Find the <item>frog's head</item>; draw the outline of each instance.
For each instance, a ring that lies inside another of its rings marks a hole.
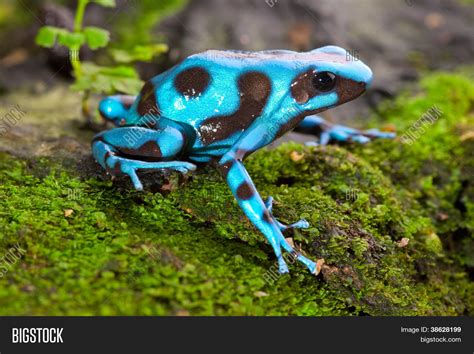
[[[365,91],[372,81],[372,72],[370,68],[357,58],[356,58],[344,49],[336,46],[326,46],[303,54],[305,59],[298,63],[299,70],[297,75],[293,80],[291,84],[291,95],[296,105],[296,109],[304,115],[314,114],[329,108],[337,106],[354,99],[361,95]]]

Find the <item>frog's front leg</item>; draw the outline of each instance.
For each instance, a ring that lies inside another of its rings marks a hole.
[[[123,127],[113,129],[100,133],[94,137],[92,144],[92,149],[93,155],[97,162],[112,175],[126,174],[130,177],[134,186],[138,190],[142,190],[143,186],[135,171],[142,169],[170,169],[179,171],[183,173],[193,170],[197,167],[191,163],[177,160],[185,147],[186,137],[179,129],[167,127],[163,129],[155,130],[142,127]]]
[[[377,129],[364,130],[360,130],[341,125],[333,124],[316,115],[312,115],[304,118],[294,131],[315,135],[319,137],[319,143],[311,142],[306,145],[327,145],[330,141],[345,142],[357,142],[363,144],[377,138],[394,138],[396,133],[387,132],[383,132]]]
[[[311,273],[317,274],[319,271],[315,262],[308,259],[295,250],[285,239],[282,233],[280,226],[276,221],[268,207],[265,204],[256,189],[242,162],[242,160],[245,154],[256,150],[267,142],[258,139],[265,138],[266,134],[256,130],[252,132],[247,132],[246,136],[235,144],[219,161],[219,168],[238,203],[240,207],[252,223],[261,232],[262,232],[272,247],[278,260],[279,268],[280,273],[288,273],[288,268],[282,254],[282,248],[292,256],[307,267]]]

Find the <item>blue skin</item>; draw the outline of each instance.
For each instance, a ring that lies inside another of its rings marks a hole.
[[[272,215],[272,197],[263,202],[242,162],[245,157],[270,143],[293,128],[311,134],[319,134],[319,144],[326,144],[331,140],[365,143],[373,138],[392,138],[393,134],[379,132],[378,130],[362,131],[328,123],[314,114],[354,99],[363,93],[372,80],[372,72],[365,64],[350,57],[344,49],[332,45],[304,53],[280,50],[256,52],[222,51],[209,51],[191,56],[167,71],[151,79],[137,97],[113,96],[101,101],[99,108],[102,116],[120,127],[102,132],[95,137],[92,144],[93,155],[100,165],[113,175],[127,174],[138,191],[143,188],[135,171],[166,169],[175,170],[185,173],[196,168],[195,163],[216,163],[240,206],[249,219],[264,235],[274,250],[281,274],[289,271],[282,254],[282,249],[300,261],[315,275],[319,272],[317,265],[292,248],[284,238],[282,231],[289,228],[308,228],[308,224],[304,219],[288,226],[281,223]],[[329,81],[326,86],[320,85],[318,80]]]

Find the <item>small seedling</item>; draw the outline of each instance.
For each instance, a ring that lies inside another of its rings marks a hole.
[[[90,3],[95,3],[105,7],[116,7],[115,0],[78,0],[73,31],[64,28],[49,26],[42,27],[36,37],[36,43],[42,47],[51,48],[58,44],[69,48],[69,57],[73,70],[75,81],[71,88],[82,94],[82,113],[91,126],[93,119],[89,104],[90,94],[104,94],[108,95],[118,92],[126,94],[136,94],[144,86],[133,64],[137,61],[149,62],[157,55],[167,51],[168,47],[164,44],[142,45],[136,46],[128,50],[114,49],[110,51],[111,56],[118,65],[114,66],[100,66],[91,62],[80,62],[80,50],[83,45],[87,45],[90,49],[95,50],[107,47],[110,41],[110,31],[97,27],[91,26],[83,27],[83,21],[86,8]]]

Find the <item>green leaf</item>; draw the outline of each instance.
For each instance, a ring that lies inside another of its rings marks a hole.
[[[43,47],[50,48],[54,46],[56,41],[56,39],[59,33],[65,31],[62,29],[57,27],[47,26],[43,26],[45,27],[41,27],[35,39],[36,44]]]
[[[110,52],[115,62],[124,63],[128,63],[132,62],[134,58],[133,57],[131,53],[129,51],[120,49],[112,49]]]
[[[102,6],[107,7],[115,7],[116,5],[116,4],[115,0],[92,0],[92,2],[94,2]]]
[[[79,79],[76,79],[76,81],[70,87],[72,90],[82,92],[87,90],[91,90],[92,84],[93,86],[93,79],[92,81],[91,77],[83,76]]]
[[[67,47],[71,49],[80,49],[81,45],[85,43],[85,38],[84,34],[71,32],[64,30],[65,31],[59,33],[58,38],[58,43]]]
[[[103,68],[91,62],[83,62],[81,65],[81,71],[83,75],[91,76],[97,73]]]
[[[134,68],[126,66],[108,67],[99,66],[93,63],[87,62],[82,63],[81,69],[82,73],[81,78],[74,83],[71,88],[77,91],[83,91],[87,90],[99,94],[112,94],[118,92],[129,94],[137,94],[140,90],[143,84]]]
[[[109,42],[110,38],[110,33],[106,30],[96,27],[94,27],[90,26],[92,27],[86,27],[84,30],[85,39],[89,47],[94,50],[100,48],[106,47]]]
[[[161,54],[169,50],[167,44],[157,44],[153,45],[149,45],[145,46],[140,45],[134,47],[130,50],[114,49],[110,51],[115,61],[122,63],[129,63],[137,61],[148,62],[152,60],[154,56]]]
[[[125,94],[136,95],[142,88],[144,84],[145,83],[141,80],[137,78],[123,78],[113,81],[113,87],[115,91],[120,92]]]
[[[117,67],[103,67],[100,71],[102,74],[107,75],[113,77],[138,78],[138,75],[136,71],[133,67],[127,66],[119,66]]]

